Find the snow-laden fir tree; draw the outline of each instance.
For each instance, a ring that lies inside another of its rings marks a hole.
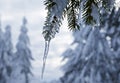
[[[11,40],[11,29],[9,25],[7,25],[5,29],[5,33],[3,33],[1,26],[1,18],[0,21],[0,83],[10,83],[12,70],[12,63],[13,55],[12,48],[13,46]]]
[[[23,25],[21,27],[21,31],[17,45],[16,44],[17,52],[15,54],[17,59],[16,60],[18,64],[17,66],[19,71],[19,76],[24,76],[19,79],[19,80],[23,80],[25,81],[20,83],[30,83],[29,75],[30,76],[32,74],[31,69],[31,60],[33,60],[30,48],[29,49],[29,45],[30,43],[29,38],[27,34],[28,30],[26,27],[27,21],[27,20],[24,16],[23,21]]]
[[[11,35],[11,26],[9,25],[7,25],[5,29],[4,38],[5,45],[4,48],[4,58],[6,65],[5,63],[6,69],[6,73],[8,77],[7,78],[7,83],[10,83],[12,76],[11,77],[13,66],[13,47]]]
[[[61,77],[61,83],[117,83],[113,80],[112,73],[114,72],[113,59],[114,54],[111,51],[108,44],[107,40],[101,34],[97,26],[97,28],[96,28],[91,30],[87,36],[87,38],[86,40],[82,39],[78,42],[78,44],[75,49],[69,52],[65,53],[66,54],[62,56],[69,56],[65,59],[68,59],[67,63],[63,66],[65,73],[63,77]],[[83,38],[79,35],[85,32],[80,32],[80,34],[76,35],[78,39],[79,37]],[[84,28],[86,32],[87,30],[87,28]],[[80,42],[81,41],[83,42]]]
[[[71,81],[74,77],[74,75],[78,72],[75,73],[74,71],[76,67],[77,70],[76,65],[77,64],[79,63],[77,62],[79,58],[81,53],[82,53],[82,50],[86,43],[86,41],[88,37],[89,33],[90,35],[91,27],[87,26],[86,28],[81,28],[81,30],[80,31],[76,31],[73,33],[74,39],[74,40],[71,47],[73,48],[70,48],[63,53],[63,58],[64,56],[63,60],[66,60],[67,58],[67,61],[65,65],[64,64],[63,69],[65,72],[64,76],[61,78],[61,82],[63,83],[67,83],[71,82]]]
[[[6,70],[6,63],[4,57],[4,51],[5,47],[4,49],[5,45],[4,38],[4,34],[1,28],[1,19],[0,22],[0,83],[7,83],[7,79]]]

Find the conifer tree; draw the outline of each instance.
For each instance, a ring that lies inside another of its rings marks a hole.
[[[67,83],[71,82],[71,81],[74,77],[74,76],[77,72],[75,74],[74,70],[76,68],[77,70],[76,65],[77,64],[79,63],[77,62],[80,57],[80,55],[82,52],[82,50],[86,44],[87,38],[88,40],[88,35],[89,35],[91,31],[91,27],[87,27],[89,26],[83,28],[82,27],[80,31],[76,31],[73,33],[74,39],[74,40],[71,47],[75,47],[72,49],[70,48],[63,53],[63,60],[64,60],[68,59],[67,60],[66,64],[61,68],[63,69],[65,73],[63,77],[61,77],[61,82],[63,83]],[[73,71],[74,73],[72,73]]]
[[[23,76],[24,74],[25,79],[25,83],[30,83],[29,76],[29,74],[32,74],[31,69],[31,60],[33,60],[30,48],[29,47],[30,41],[29,43],[29,38],[27,34],[28,30],[26,27],[27,21],[27,20],[24,16],[23,21],[23,25],[21,27],[21,31],[18,42],[16,46],[17,50],[16,54],[18,63],[20,63],[18,65],[20,68],[20,72]]]
[[[65,73],[63,77],[61,77],[61,82],[64,83],[70,83],[68,82],[75,83],[113,83],[119,83],[120,81],[119,76],[120,78],[120,72],[119,74],[120,69],[119,58],[120,51],[119,50],[119,44],[120,40],[119,36],[120,26],[120,10],[119,8],[117,12],[114,7],[112,11],[110,14],[106,12],[102,11],[102,14],[104,18],[102,19],[101,24],[99,30],[96,29],[94,30],[89,34],[88,39],[84,42],[87,42],[83,45],[82,43],[78,43],[81,45],[77,45],[75,49],[73,50],[66,51],[63,55],[67,60],[67,62],[63,67]],[[82,42],[83,40],[80,35],[81,34],[83,34],[84,31],[83,31],[78,34],[76,33],[75,37],[75,41],[81,40]],[[78,50],[77,49],[77,48],[83,48]],[[103,30],[102,31],[102,32],[99,31]],[[87,31],[86,29],[85,31]],[[82,46],[84,47],[80,47]]]
[[[11,77],[13,66],[13,47],[11,35],[11,26],[9,25],[7,25],[5,29],[4,38],[5,45],[4,48],[5,48],[4,51],[4,57],[6,65],[6,73],[8,77],[7,78],[7,83],[10,83]]]
[[[9,78],[11,78],[12,68],[12,61],[13,57],[12,48],[11,35],[10,26],[8,26],[10,25],[6,26],[5,34],[2,30],[1,23],[1,18],[0,20],[0,82],[3,83],[9,83],[11,79]]]
[[[114,61],[114,53],[112,53],[109,46],[107,41],[104,36],[103,37],[99,31],[98,27],[96,28],[89,32],[91,33],[86,36],[88,36],[86,40],[86,41],[83,39],[81,39],[82,42],[86,42],[84,44],[79,42],[79,43],[76,47],[72,52],[73,53],[69,52],[66,55],[70,57],[65,58],[68,59],[67,63],[63,66],[65,73],[63,77],[61,77],[61,82],[64,83],[116,83],[116,81],[112,79],[115,78],[112,75],[114,71],[114,66],[112,62]],[[78,33],[77,37],[81,37]],[[73,56],[69,56],[69,55],[73,54],[71,55]],[[82,32],[81,33],[82,35]]]
[[[6,83],[7,81],[6,76],[7,78],[6,73],[6,63],[4,57],[4,52],[5,54],[4,49],[5,45],[4,38],[4,34],[1,27],[1,18],[0,20],[0,82],[2,83]]]

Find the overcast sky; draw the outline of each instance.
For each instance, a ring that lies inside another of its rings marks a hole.
[[[28,20],[28,24],[27,26],[29,30],[28,34],[30,38],[31,42],[31,48],[33,56],[35,60],[35,61],[32,62],[33,68],[33,74],[35,75],[32,83],[36,83],[40,81],[41,72],[42,66],[42,60],[44,49],[44,37],[43,39],[41,32],[42,34],[42,28],[44,24],[46,13],[43,2],[45,0],[0,0],[0,13],[2,17],[2,27],[4,31],[4,27],[8,24],[10,24],[12,28],[12,39],[14,43],[14,48],[15,46],[17,41],[19,33],[20,33],[20,27],[22,23],[22,19],[25,15]],[[61,64],[62,66],[61,59],[61,55],[64,51],[66,49],[70,46],[69,45],[72,41],[71,35],[68,29],[67,28],[66,22],[64,22],[64,26],[61,27],[61,29],[60,33],[56,35],[56,38],[51,41],[50,50],[49,55],[47,61],[46,68],[44,76],[44,80],[51,80],[59,78],[61,75],[62,77],[62,73],[60,70]],[[14,49],[15,52],[15,47]],[[37,82],[35,81],[38,80]],[[67,43],[66,41],[67,39]]]

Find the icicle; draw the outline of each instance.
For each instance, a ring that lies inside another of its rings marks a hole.
[[[46,60],[48,55],[49,49],[50,39],[49,41],[45,41],[45,47],[43,59],[43,64],[42,71],[41,78],[43,78],[45,68]]]

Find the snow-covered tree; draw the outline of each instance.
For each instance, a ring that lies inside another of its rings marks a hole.
[[[75,43],[76,47],[75,49],[68,49],[63,55],[64,59],[68,61],[67,62],[63,67],[65,73],[63,77],[61,77],[61,82],[64,83],[119,83],[120,81],[120,72],[119,74],[120,68],[120,63],[119,65],[120,58],[119,53],[120,55],[120,42],[119,34],[120,36],[120,10],[119,8],[117,12],[114,7],[112,11],[110,14],[106,12],[102,11],[102,16],[104,17],[101,22],[100,26],[100,30],[96,29],[93,29],[90,33],[87,40],[85,40],[80,36],[88,29],[84,28],[86,30],[79,32],[80,33],[75,32],[73,46],[71,47],[73,47]],[[78,42],[78,44],[77,44],[74,42]],[[82,41],[83,43],[79,42]]]
[[[111,51],[109,47],[108,43],[104,36],[102,36],[98,28],[92,29],[87,36],[86,40],[83,38],[86,38],[79,35],[83,33],[85,32],[79,32],[80,34],[78,34],[76,33],[78,43],[78,44],[75,49],[69,52],[63,54],[63,56],[69,56],[65,59],[67,59],[67,63],[63,66],[65,73],[63,77],[61,77],[61,82],[64,83],[116,83],[115,79],[114,81],[112,75],[114,71],[113,59],[114,55]],[[86,32],[87,30],[87,28],[83,28],[85,29]],[[79,40],[80,38],[80,41],[78,41]],[[75,38],[76,40],[76,37]]]
[[[23,25],[21,27],[21,31],[17,45],[16,44],[17,52],[15,54],[17,59],[16,60],[18,64],[17,67],[19,68],[17,69],[21,71],[18,72],[20,76],[24,76],[23,75],[25,76],[20,78],[22,79],[23,78],[25,78],[25,82],[21,82],[24,83],[30,83],[29,80],[30,82],[29,77],[29,75],[32,74],[31,69],[31,60],[33,60],[30,48],[29,47],[30,41],[29,43],[29,38],[27,34],[28,30],[26,27],[27,21],[27,20],[24,16],[23,21]]]
[[[12,68],[12,63],[13,55],[12,48],[13,46],[11,40],[11,29],[9,25],[7,27],[6,25],[5,32],[4,34],[1,27],[1,21],[0,23],[0,83],[9,83],[11,79],[9,78],[11,78]]]
[[[6,76],[6,68],[5,67],[7,66],[5,64],[6,64],[5,60],[4,60],[4,47],[5,47],[5,42],[4,42],[4,34],[1,28],[1,22],[0,22],[0,81],[1,83],[6,83],[7,79],[6,79],[7,76]],[[1,20],[0,20],[1,21]]]
[[[4,51],[4,57],[6,69],[6,73],[8,77],[7,78],[7,83],[10,83],[11,77],[13,66],[13,47],[11,35],[11,26],[9,25],[7,25],[5,29],[4,38],[4,44],[5,42]]]

